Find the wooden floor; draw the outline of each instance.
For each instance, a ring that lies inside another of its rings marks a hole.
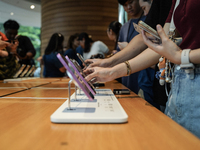
[[[200,140],[155,108],[132,92],[130,95],[124,95],[116,96],[124,109],[128,115],[128,122],[121,124],[59,124],[51,123],[50,118],[51,114],[68,98],[68,83],[69,79],[53,78],[40,79],[39,77],[34,79],[4,83],[0,83],[0,150],[58,150],[62,149],[81,150],[157,150],[196,150],[200,149]],[[116,81],[112,81],[105,84],[103,88],[116,89],[127,88]],[[72,94],[74,91],[73,86],[72,88]]]

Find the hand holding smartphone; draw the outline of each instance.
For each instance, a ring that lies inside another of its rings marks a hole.
[[[141,33],[141,30],[144,30],[148,39],[152,41],[154,43],[159,44],[163,43],[161,41],[161,39],[158,34],[157,31],[152,28],[144,22],[143,21],[139,21],[138,24],[133,23],[134,27],[137,32]]]

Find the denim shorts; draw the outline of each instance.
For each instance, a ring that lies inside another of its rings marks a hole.
[[[173,79],[171,85],[171,90],[169,95],[167,104],[166,105],[165,114],[182,126],[191,132],[195,135],[200,138],[200,65],[196,65],[195,69],[189,73],[187,72],[186,74],[185,70],[181,69],[179,65],[176,65],[174,69]]]

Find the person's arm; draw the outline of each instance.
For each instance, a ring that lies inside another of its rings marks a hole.
[[[127,74],[127,68],[125,63],[121,63],[111,68],[106,68],[98,67],[88,68],[84,71],[86,74],[90,74],[86,77],[87,82],[94,78],[96,78],[95,82],[97,81],[102,82],[106,82],[111,81],[117,78],[128,75]],[[134,73],[147,68],[157,63],[160,57],[161,56],[157,53],[148,48],[139,55],[134,58],[132,58],[129,62],[131,69],[131,73]]]
[[[170,60],[172,62],[176,64],[180,64],[181,62],[181,56],[182,50],[173,42],[169,39],[165,33],[163,28],[159,25],[157,25],[157,29],[158,33],[162,40],[162,45],[158,45],[153,43],[149,40],[146,37],[143,31],[142,34],[142,35],[144,39],[144,42],[152,49],[156,52],[163,56],[164,56]],[[190,62],[196,64],[200,64],[200,48],[190,51],[190,55],[189,56]]]
[[[98,59],[91,60],[93,59],[86,60],[86,63],[91,63],[89,67],[93,67],[97,66],[102,67],[111,67],[116,65],[120,63],[130,59],[136,56],[141,53],[141,52],[147,48],[147,47],[144,43],[141,35],[140,34],[136,36],[135,36],[130,42],[124,49],[113,56],[109,58],[100,60]]]
[[[0,38],[0,49],[2,49],[6,48],[9,44],[8,42],[2,41]]]
[[[116,54],[112,57],[110,58],[110,62],[111,62],[110,66],[114,66],[127,60],[129,60],[134,57],[141,53],[141,52],[147,48],[147,47],[144,43],[141,35],[139,33],[138,35],[134,37],[126,47],[121,51]]]
[[[128,42],[118,42],[118,47],[121,49],[119,50],[123,50],[128,44]]]

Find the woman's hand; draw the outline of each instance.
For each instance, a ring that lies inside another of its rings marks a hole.
[[[108,59],[88,59],[84,61],[87,63],[85,64],[91,64],[87,67],[89,68],[96,67],[109,67],[110,62],[109,61]]]
[[[2,49],[6,48],[9,44],[8,42],[2,41],[0,38],[0,49]]]
[[[144,41],[147,46],[156,52],[170,60],[172,62],[176,64],[180,64],[181,62],[181,54],[182,50],[171,40],[168,37],[165,33],[162,27],[160,26],[162,25],[157,25],[157,31],[162,41],[162,44],[160,45],[154,43],[150,40],[149,40],[145,34],[145,31],[142,31],[142,36]]]
[[[87,75],[86,78],[87,81],[98,82],[106,82],[111,81],[115,79],[126,75],[127,71],[126,64],[124,63],[120,63],[122,64],[119,64],[113,67],[109,68],[98,67],[88,68],[83,72]]]
[[[17,52],[16,51],[19,44],[18,40],[16,40],[12,43],[9,43],[8,48],[7,46],[8,51],[12,54],[17,54]]]
[[[88,68],[85,70],[84,71],[85,75],[86,74],[88,75],[84,78],[88,81],[90,81],[94,83],[95,82],[106,82],[111,81],[115,79],[115,73],[117,72],[115,72],[110,68],[95,67],[93,68]]]

